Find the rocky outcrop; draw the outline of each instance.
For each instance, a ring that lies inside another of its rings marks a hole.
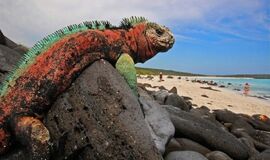
[[[105,159],[135,159],[156,160],[162,158],[155,147],[148,128],[144,120],[143,114],[137,99],[118,72],[106,61],[98,61],[85,70],[69,89],[57,99],[48,114],[46,120],[46,125],[50,132],[53,142],[55,148],[54,159],[62,159],[67,158],[88,160]]]
[[[22,56],[27,50],[28,49],[20,45],[17,45],[17,44],[6,37],[4,35],[0,29],[0,86],[1,84],[1,83],[5,78],[8,73],[9,72],[11,71],[20,59]]]
[[[153,99],[150,95],[149,96],[145,90],[139,89],[139,96],[140,94],[139,100],[142,106],[143,111],[145,115],[145,119],[148,125],[153,139],[157,147],[161,154],[164,154],[166,145],[169,141],[174,135],[175,131],[174,125],[172,123],[170,119],[170,117],[166,110],[163,108],[155,101]]]
[[[8,48],[7,46],[1,45],[0,46],[0,71],[3,73],[11,71],[13,68],[17,63],[20,59],[22,55],[21,55],[17,52],[12,49]]]
[[[248,153],[246,147],[235,137],[232,134],[225,130],[204,119],[195,116],[187,112],[181,111],[181,110],[174,107],[165,106],[167,110],[170,114],[170,116],[176,130],[176,135],[183,136],[191,139],[209,147],[209,148],[222,151],[226,153],[230,156],[235,159],[244,160],[248,158]]]

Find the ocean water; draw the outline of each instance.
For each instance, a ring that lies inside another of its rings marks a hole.
[[[221,78],[217,77],[211,78],[205,77],[207,78],[198,78],[196,79],[206,80],[210,81],[211,80],[217,83],[219,84],[217,85],[223,85],[232,90],[239,92],[239,93],[243,93],[243,88],[245,83],[248,83],[250,86],[250,95],[252,96],[256,96],[260,98],[270,99],[270,79],[261,79],[243,78]],[[228,83],[231,83],[231,85],[228,85]],[[236,91],[238,90],[240,90],[241,91]]]

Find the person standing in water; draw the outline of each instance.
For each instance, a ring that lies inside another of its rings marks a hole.
[[[246,97],[249,93],[250,89],[250,85],[247,83],[245,83],[243,93]]]

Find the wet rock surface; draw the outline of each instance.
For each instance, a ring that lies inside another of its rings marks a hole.
[[[123,79],[113,67],[107,62],[98,61],[83,72],[68,91],[60,96],[54,104],[48,114],[46,120],[46,125],[50,132],[55,148],[54,159],[82,159],[86,160],[107,159],[145,159],[153,160],[161,158],[151,139],[149,131],[144,119],[140,106],[137,99],[133,94]]]

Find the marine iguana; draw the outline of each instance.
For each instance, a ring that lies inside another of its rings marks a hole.
[[[49,132],[43,124],[39,115],[46,113],[57,96],[66,90],[84,69],[95,61],[105,59],[115,66],[124,77],[136,95],[136,71],[133,63],[144,62],[154,56],[159,52],[164,52],[170,49],[174,43],[174,38],[171,32],[168,28],[149,21],[142,17],[132,17],[130,18],[124,18],[119,26],[114,26],[106,21],[96,21],[86,22],[76,25],[71,25],[57,31],[38,42],[28,51],[4,82],[0,90],[0,155],[6,152],[12,144],[11,135],[29,150],[32,159],[48,159],[50,138]]]

